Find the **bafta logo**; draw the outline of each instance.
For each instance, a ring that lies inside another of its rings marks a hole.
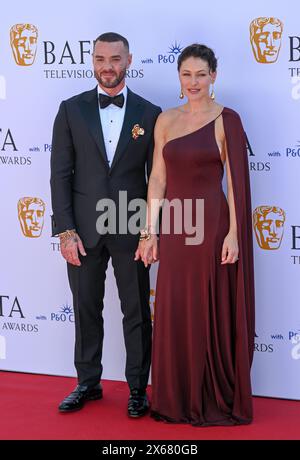
[[[44,223],[45,203],[40,198],[28,197],[22,197],[18,202],[18,216],[22,231],[23,235],[30,238],[37,238],[41,235]]]
[[[34,25],[30,24],[16,24],[10,28],[10,42],[16,64],[23,66],[29,66],[33,64],[35,59],[37,46],[38,30]]]
[[[253,215],[253,224],[257,242],[260,247],[265,250],[275,250],[280,247],[283,235],[285,218],[286,218],[285,212],[282,208],[274,206],[259,206],[254,210]]]
[[[279,19],[272,17],[261,17],[253,20],[250,25],[250,39],[254,56],[257,62],[262,63],[273,63],[277,61],[281,45],[281,40],[283,29],[283,23]]]

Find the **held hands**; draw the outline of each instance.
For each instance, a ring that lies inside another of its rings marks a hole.
[[[239,250],[238,246],[238,242],[236,233],[232,232],[229,232],[225,238],[223,243],[222,252],[222,259],[221,264],[229,264],[235,263],[238,259]]]
[[[67,262],[73,265],[77,266],[81,266],[81,263],[79,259],[79,255],[78,250],[82,256],[87,256],[82,242],[78,234],[74,231],[70,231],[67,235],[63,234],[60,237],[60,245],[61,253]]]
[[[134,260],[137,261],[140,259],[144,263],[145,267],[146,267],[151,264],[157,262],[159,259],[158,242],[157,237],[154,233],[148,240],[143,239],[145,240],[140,241],[137,249],[135,253],[135,257]]]

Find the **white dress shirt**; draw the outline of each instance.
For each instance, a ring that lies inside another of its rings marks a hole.
[[[119,139],[124,120],[127,97],[127,87],[125,86],[118,94],[123,93],[124,97],[124,104],[122,108],[119,107],[113,104],[111,104],[105,108],[101,109],[99,103],[99,110],[102,129],[104,140],[109,166],[111,167]],[[98,84],[98,98],[100,93],[108,95]]]

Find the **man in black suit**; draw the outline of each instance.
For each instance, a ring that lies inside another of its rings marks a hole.
[[[127,358],[125,375],[129,386],[128,416],[138,417],[146,413],[149,406],[146,393],[151,357],[151,319],[149,305],[149,272],[142,262],[133,260],[139,239],[138,234],[124,234],[120,231],[115,234],[102,234],[96,222],[99,217],[96,205],[99,200],[109,198],[116,203],[117,216],[119,211],[119,191],[127,191],[128,200],[139,198],[146,199],[147,191],[146,171],[148,178],[151,170],[153,150],[153,129],[161,109],[132,92],[125,84],[125,76],[132,60],[127,39],[118,34],[110,32],[101,35],[95,40],[93,56],[94,74],[98,84],[96,88],[80,94],[62,102],[54,123],[51,160],[51,182],[53,235],[60,235],[61,252],[67,263],[69,281],[73,296],[76,335],[75,348],[75,365],[78,377],[78,387],[58,405],[61,412],[68,412],[81,409],[86,401],[102,398],[102,387],[100,382],[102,371],[103,320],[102,316],[105,278],[108,262],[111,258],[118,289],[123,316],[123,327]]]

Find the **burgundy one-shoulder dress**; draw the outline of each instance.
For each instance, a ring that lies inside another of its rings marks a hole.
[[[254,343],[254,288],[250,189],[245,133],[239,115],[231,109],[224,108],[222,114],[227,146],[227,159],[230,165],[233,187],[237,222],[239,251],[239,260],[234,264],[221,265],[221,256],[223,241],[229,230],[229,207],[222,188],[223,166],[215,136],[215,120],[195,131],[167,142],[163,151],[167,174],[166,199],[171,200],[204,199],[204,241],[197,245],[185,245],[188,232],[176,233],[171,221],[170,234],[160,233],[160,259],[157,282],[154,318],[154,328],[152,362],[152,417],[171,422],[189,423],[200,426],[246,424],[252,421],[252,406],[250,372]],[[193,206],[192,220],[195,225],[195,206]]]

